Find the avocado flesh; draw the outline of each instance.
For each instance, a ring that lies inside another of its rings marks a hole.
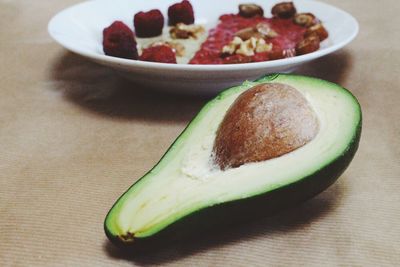
[[[108,236],[128,242],[153,236],[174,223],[201,210],[215,207],[223,203],[247,199],[283,188],[309,177],[338,160],[350,149],[357,146],[361,124],[361,111],[357,100],[345,89],[337,85],[322,80],[300,76],[279,74],[268,76],[254,82],[246,82],[242,85],[225,91],[207,104],[182,133],[156,166],[129,189],[116,203],[110,211],[105,222],[105,228]],[[317,115],[319,122],[319,131],[313,140],[298,149],[279,157],[260,162],[248,163],[237,168],[233,168],[222,171],[212,161],[212,152],[217,130],[226,112],[238,96],[246,90],[258,84],[267,82],[282,83],[292,86],[301,92]],[[341,172],[348,166],[349,161],[337,171]]]

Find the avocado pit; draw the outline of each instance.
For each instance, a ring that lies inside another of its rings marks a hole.
[[[238,167],[246,163],[263,161],[281,156],[297,149],[303,146],[312,140],[317,134],[319,130],[319,123],[316,114],[309,104],[306,98],[297,90],[291,86],[280,83],[266,83],[252,87],[240,95],[231,106],[227,112],[217,131],[213,149],[214,162],[223,170]]]

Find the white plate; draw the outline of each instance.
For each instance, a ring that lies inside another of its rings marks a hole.
[[[94,0],[75,5],[62,11],[52,18],[48,26],[49,33],[56,41],[69,50],[102,64],[116,69],[126,77],[139,84],[163,90],[176,91],[190,93],[213,93],[233,85],[241,83],[245,80],[252,80],[267,73],[280,72],[289,72],[299,65],[333,52],[341,48],[354,39],[358,32],[358,23],[351,15],[337,8],[327,4],[310,0],[293,0],[298,12],[311,12],[321,19],[329,34],[329,38],[321,44],[321,49],[312,53],[296,57],[264,62],[226,65],[194,65],[155,63],[123,59],[104,55],[102,47],[102,30],[116,20],[121,20],[133,29],[133,15],[140,11],[146,11],[153,8],[159,8],[167,19],[166,13],[168,6],[182,0],[148,0],[144,1],[132,0]],[[217,0],[192,0],[196,22],[215,26],[221,14],[232,13],[237,13],[239,3],[251,2],[261,5],[264,9],[266,16],[270,16],[269,12],[274,4],[283,1],[250,0]]]

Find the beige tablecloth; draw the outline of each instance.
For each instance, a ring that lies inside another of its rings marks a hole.
[[[360,21],[360,33],[356,40],[339,52],[315,61],[299,69],[298,73],[320,77],[340,84],[350,89],[359,99],[363,108],[364,124],[360,148],[352,164],[334,186],[310,201],[274,216],[212,236],[182,244],[172,244],[169,248],[144,256],[133,258],[115,249],[107,240],[103,231],[103,220],[109,208],[123,191],[157,162],[163,153],[205,102],[200,98],[155,94],[136,87],[118,76],[111,70],[92,63],[65,50],[50,39],[46,30],[48,20],[57,12],[79,1],[75,0],[50,1],[0,0],[0,254],[0,266],[121,266],[144,265],[187,266],[258,266],[273,265],[314,266],[337,265],[368,266],[400,265],[400,56],[400,5],[397,0],[367,1],[325,0],[351,13]]]

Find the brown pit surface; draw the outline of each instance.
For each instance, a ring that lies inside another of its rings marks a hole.
[[[238,167],[246,163],[262,161],[278,157],[301,147],[312,140],[317,134],[319,129],[319,125],[317,117],[315,113],[304,96],[297,90],[291,86],[279,83],[267,83],[255,86],[246,91],[239,96],[228,110],[217,132],[213,150],[215,163],[223,170]]]

